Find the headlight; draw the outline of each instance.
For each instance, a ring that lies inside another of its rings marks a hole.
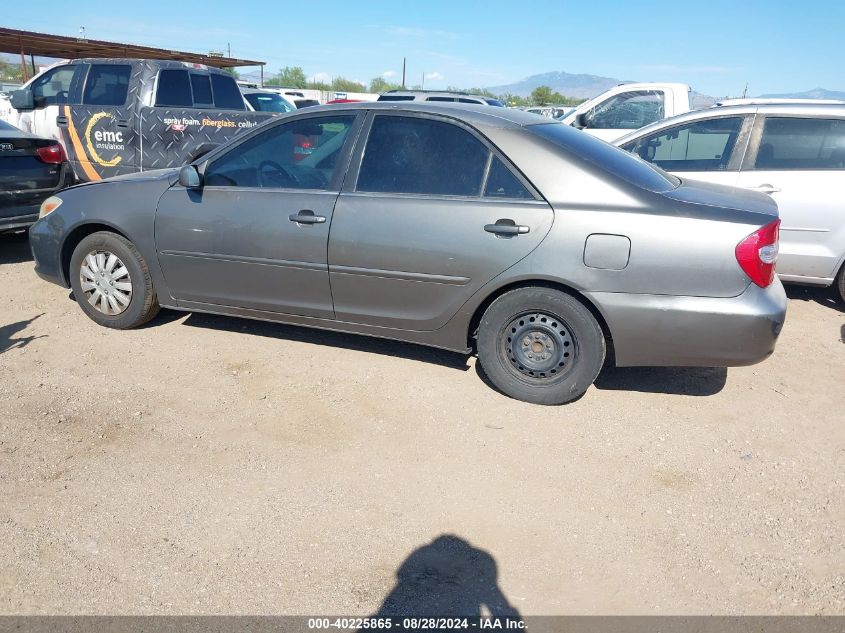
[[[39,212],[39,218],[42,218],[48,215],[54,211],[62,204],[62,200],[58,197],[52,196],[48,198],[41,204]]]

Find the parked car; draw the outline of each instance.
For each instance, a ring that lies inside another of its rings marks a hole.
[[[53,194],[73,183],[73,175],[62,147],[56,140],[44,138],[24,132],[5,122],[0,121],[0,232],[29,227],[37,220],[42,202]]]
[[[418,101],[448,103],[461,103],[466,104],[489,105],[499,107],[505,107],[503,103],[497,99],[481,95],[477,95],[464,92],[450,91],[401,90],[389,90],[379,95],[378,101]]]
[[[823,286],[835,284],[845,301],[845,199],[841,190],[845,181],[845,104],[789,103],[778,102],[765,104],[757,100],[748,104],[719,106],[697,111],[649,126],[617,141],[619,146],[664,169],[682,177],[744,188],[769,194],[778,204],[782,221],[778,273],[783,281]]]
[[[253,111],[281,113],[291,112],[297,109],[293,103],[279,94],[278,92],[260,89],[254,89],[241,87],[240,90],[247,103]]]
[[[691,111],[690,88],[687,84],[669,83],[623,83],[581,104],[563,118],[563,122],[604,140],[610,142],[630,132],[660,120]]]
[[[297,109],[316,106],[321,104],[320,99],[321,91],[315,90],[292,88],[288,88],[264,87],[263,89],[278,93],[287,100],[294,103]]]
[[[43,137],[60,139],[78,181],[93,181],[111,176],[182,165],[200,152],[201,146],[219,144],[271,117],[273,113],[249,112],[233,76],[217,69],[183,62],[116,58],[112,59],[81,59],[57,63],[38,75],[12,94],[1,117],[19,128]]]
[[[285,115],[240,136],[192,165],[68,189],[44,203],[43,216],[29,231],[38,275],[72,290],[83,312],[102,326],[122,329],[138,326],[153,317],[160,307],[242,316],[408,341],[467,353],[476,348],[481,366],[494,385],[512,397],[544,404],[565,403],[582,395],[600,372],[610,340],[617,365],[739,365],[756,363],[771,354],[784,320],[787,297],[773,272],[777,251],[777,207],[767,195],[678,179],[571,127],[516,110],[443,104],[390,102],[335,105]],[[295,147],[302,136],[314,139],[312,152],[298,161]]]

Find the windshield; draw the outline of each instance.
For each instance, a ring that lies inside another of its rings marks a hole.
[[[666,192],[679,187],[681,180],[631,154],[596,138],[562,123],[549,123],[530,126],[530,130],[575,155],[637,186],[656,193]]]
[[[279,95],[274,93],[248,93],[243,96],[256,111],[269,112],[277,112],[281,113],[294,111],[294,107]]]
[[[505,104],[500,101],[500,100],[492,98],[486,98],[485,100],[488,105],[499,107],[505,107]]]

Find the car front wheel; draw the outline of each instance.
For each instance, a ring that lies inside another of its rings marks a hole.
[[[154,289],[148,267],[142,256],[130,241],[114,233],[104,231],[91,234],[80,241],[73,253],[70,264],[70,280],[75,299],[86,314],[97,323],[103,326],[118,329],[128,329],[139,326],[153,318],[158,312],[160,307]]]
[[[578,299],[561,291],[542,287],[526,287],[510,291],[497,298],[485,311],[478,329],[478,356],[482,369],[494,385],[505,394],[516,399],[544,405],[564,404],[580,397],[596,379],[604,362],[606,351],[604,334],[595,317]]]

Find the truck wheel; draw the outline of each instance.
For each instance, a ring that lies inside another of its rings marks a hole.
[[[117,234],[103,231],[86,236],[76,247],[71,258],[69,276],[75,299],[86,314],[99,325],[117,329],[129,329],[143,324],[155,316],[160,308],[146,262],[131,242]]]
[[[567,403],[583,395],[599,374],[605,358],[605,339],[600,325],[588,309],[576,298],[561,291],[540,287],[526,287],[508,292],[497,298],[486,310],[481,320],[478,333],[478,356],[482,369],[494,385],[505,394],[516,399],[539,404],[552,405]]]

